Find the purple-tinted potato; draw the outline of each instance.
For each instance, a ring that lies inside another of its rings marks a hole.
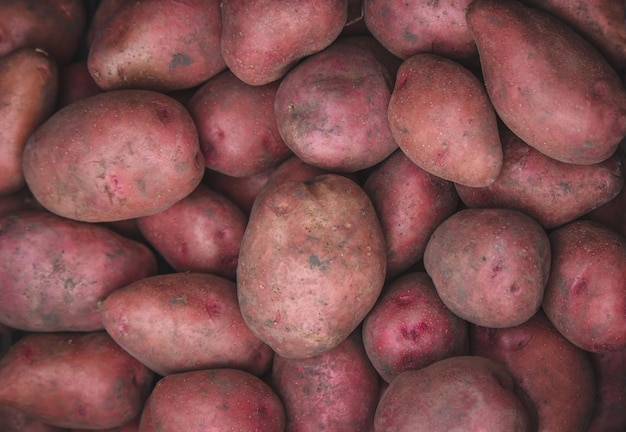
[[[590,354],[596,377],[596,404],[595,409],[588,432],[617,432],[626,430],[626,411],[623,410],[626,405],[626,350],[620,351],[607,351],[600,353],[592,353]]]
[[[467,321],[481,326],[498,328],[518,325],[532,317],[540,307],[550,270],[550,244],[547,234],[536,221],[516,210],[492,208],[488,209],[464,209],[454,214],[437,227],[427,244],[423,260],[425,269],[432,279],[439,295],[448,308]]]

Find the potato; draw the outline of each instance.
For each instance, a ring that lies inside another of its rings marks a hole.
[[[157,213],[166,209],[192,192],[201,180],[204,170],[197,132],[191,117],[182,104],[164,94],[145,90],[117,90],[103,93],[83,99],[56,112],[31,135],[26,144],[23,156],[23,169],[26,182],[36,199],[50,211],[64,217],[87,222],[107,222],[134,218]]]
[[[247,217],[242,210],[226,197],[212,190],[204,184],[200,184],[193,192],[167,209],[157,214],[136,218],[137,224],[143,236],[177,272],[188,271],[210,273],[234,280],[236,273],[240,245],[247,223]]]
[[[607,351],[600,353],[591,353],[590,356],[594,368],[596,379],[596,403],[589,430],[589,432],[594,432],[621,431],[626,430],[626,413],[623,409],[626,403],[626,350],[619,351]]]
[[[147,246],[123,237],[104,227],[65,219],[47,212],[22,211],[0,216],[0,278],[3,282],[0,292],[0,321],[14,328],[29,331],[90,331],[103,329],[98,303],[113,291],[127,284],[157,273],[156,257]]]
[[[49,53],[54,60],[62,65],[70,63],[76,55],[87,20],[85,2],[81,0],[49,0],[30,2],[19,0],[3,0],[0,4],[0,58],[17,49],[26,47],[33,48],[39,48]]]
[[[443,431],[464,431],[471,432],[532,431],[536,430],[532,415],[516,394],[516,385],[510,373],[500,364],[484,357],[468,356],[457,356],[441,360],[419,370],[405,371],[392,381],[382,396],[375,413],[375,430],[400,432]]]
[[[438,225],[455,212],[459,201],[453,183],[431,174],[414,164],[402,151],[398,150],[370,171],[364,183],[363,188],[370,198],[377,212],[385,237],[387,249],[387,278],[391,279],[399,275],[421,260],[428,240]]]
[[[486,209],[464,209],[454,214],[437,227],[427,244],[423,261],[425,269],[432,279],[439,295],[448,308],[460,317],[477,325],[496,328],[519,325],[533,316],[541,305],[550,270],[550,244],[547,234],[536,221],[516,210],[490,208]]]
[[[98,86],[105,90],[124,89],[141,89],[167,91],[195,87],[227,68],[220,50],[221,21],[220,16],[220,2],[216,0],[205,1],[201,0],[173,1],[144,0],[123,3],[116,9],[103,27],[95,33],[89,51],[87,60],[90,73]]]
[[[626,91],[618,75],[599,52],[577,32],[554,16],[527,6],[516,0],[474,0],[467,10],[467,20],[477,45],[486,89],[500,119],[519,137],[528,144],[546,155],[562,162],[577,164],[595,164],[607,159],[616,151],[619,142],[626,134]]]
[[[569,340],[578,347],[590,352],[617,351],[626,349],[626,258],[626,238],[597,223],[591,221],[577,220],[549,233],[552,252],[552,265],[549,279],[544,293],[543,308],[547,316],[557,329]]]
[[[384,285],[386,265],[384,236],[372,204],[363,190],[353,181],[340,175],[328,174],[306,181],[289,181],[263,191],[253,208],[241,245],[237,273],[237,289],[241,311],[245,321],[254,333],[280,355],[287,358],[306,358],[321,354],[337,346],[352,333],[374,305]]]
[[[131,420],[138,415],[152,385],[154,374],[147,368],[128,354],[104,332],[71,333],[32,333],[25,336],[14,344],[6,355],[0,359],[0,379],[4,385],[0,388],[0,404],[8,405],[51,425],[68,428],[104,429],[119,426]]]
[[[117,10],[126,0],[100,0],[97,5],[95,10],[93,11],[85,39],[86,45],[90,47],[96,35],[101,29],[105,28],[107,23]]]
[[[221,2],[222,31],[221,36],[221,52],[228,68],[242,81],[251,85],[263,85],[281,79],[299,60],[322,50],[332,43],[340,34],[346,22],[347,16],[347,0],[336,0],[312,1],[292,3],[275,0],[257,0],[253,1],[225,0]]]
[[[594,407],[596,382],[588,354],[572,344],[559,333],[540,310],[537,314],[521,325],[508,328],[497,329],[475,326],[470,326],[470,343],[472,354],[490,358],[505,366],[507,370],[530,398],[537,411],[539,431],[587,431]]]
[[[390,97],[393,78],[388,69],[380,60],[376,51],[368,43],[375,44],[375,39],[368,37],[341,38],[324,50],[306,59],[287,74],[280,83],[275,100],[275,111],[279,131],[286,145],[303,161],[326,170],[341,172],[353,172],[371,167],[385,159],[398,147],[390,131],[387,116],[387,107]]]
[[[58,87],[58,70],[56,62],[43,51],[30,48],[20,48],[0,58],[0,136],[0,195],[6,195],[17,191],[25,186],[25,182],[22,167],[22,155],[29,135],[45,120],[52,114],[55,107]]]
[[[453,0],[423,2],[419,1],[375,0],[363,0],[363,12],[365,24],[374,37],[391,52],[401,58],[405,59],[419,53],[432,53],[460,61],[468,60],[477,56],[477,50],[473,38],[466,21],[465,14],[471,0],[451,1]]]
[[[13,193],[0,196],[0,215],[2,215],[22,210],[34,210],[38,211],[45,210],[34,198],[28,188],[25,187]]]
[[[69,64],[61,69],[59,73],[59,83],[58,96],[56,106],[57,110],[81,99],[104,92],[93,79],[88,69],[86,61],[80,60]]]
[[[626,206],[626,188],[622,187],[618,193],[618,194],[608,201],[596,207],[582,216],[582,219],[591,220],[599,223],[626,237],[626,214],[623,210]],[[617,157],[624,171],[624,165],[626,162],[626,155],[625,155],[618,151],[614,157]]]
[[[390,382],[401,373],[407,370],[420,369],[444,358],[469,354],[467,323],[450,311],[440,299],[432,282],[427,274],[422,272],[412,272],[399,277],[388,283],[376,304],[363,321],[362,329],[364,346],[369,359],[379,374],[385,381]]]
[[[150,400],[150,409],[155,431],[215,432],[222,431],[279,432],[284,431],[285,419],[283,404],[270,386],[256,376],[238,369],[209,369],[171,375],[160,380],[153,391]]]
[[[623,166],[616,154],[606,160],[593,165],[577,165],[558,161],[547,156],[531,147],[504,127],[501,133],[501,139],[504,155],[504,162],[502,170],[494,182],[487,187],[477,188],[456,184],[456,190],[463,203],[470,208],[501,207],[519,210],[530,216],[547,229],[558,227],[578,218],[613,199],[622,190],[624,182]]]
[[[4,432],[67,432],[67,429],[65,429],[43,423],[37,419],[27,415],[22,411],[6,405],[0,405],[0,429]]]
[[[125,286],[111,293],[101,304],[102,321],[106,330],[119,345],[149,368],[162,376],[194,370],[225,367],[242,369],[259,376],[270,367],[273,354],[270,348],[253,335],[244,322],[238,307],[235,283],[211,274],[186,272],[165,274],[145,278]]]
[[[139,419],[138,417],[120,426],[112,428],[102,429],[95,431],[92,429],[71,429],[71,432],[139,432]]]
[[[379,385],[379,377],[369,361],[364,349],[359,333],[353,334],[336,347],[322,354],[307,359],[289,359],[279,356],[275,356],[271,377],[271,385],[283,402],[286,416],[285,430],[304,432],[325,430],[337,432],[344,431],[348,432],[369,431],[373,423],[373,416],[378,401]]]
[[[503,158],[501,145],[498,133],[496,115],[482,84],[474,74],[457,62],[432,54],[417,54],[405,60],[399,68],[388,108],[389,125],[393,135],[399,146],[409,159],[429,173],[450,181],[470,186],[487,186],[493,182],[502,168]]]
[[[252,176],[279,163],[291,154],[280,135],[274,111],[274,101],[279,83],[275,82],[264,85],[252,86],[243,82],[230,71],[225,71],[202,85],[194,94],[187,105],[198,129],[200,144],[207,168],[235,177]]]
[[[210,188],[228,198],[244,211],[245,215],[249,215],[256,197],[265,186],[276,167],[271,167],[259,173],[250,176],[242,177],[235,177],[223,174],[216,171],[207,170],[203,180]]]

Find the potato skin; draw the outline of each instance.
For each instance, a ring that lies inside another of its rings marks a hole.
[[[596,404],[595,409],[588,432],[603,432],[612,431],[616,432],[626,430],[626,414],[623,408],[626,403],[626,350],[612,352],[608,351],[600,353],[590,353],[591,360],[595,371],[597,391],[596,394]]]
[[[23,412],[7,405],[2,405],[0,408],[0,429],[4,432],[67,432],[67,429],[61,428],[46,424],[35,418],[27,415]]]
[[[127,284],[157,273],[157,263],[153,252],[143,244],[126,238],[104,227],[66,219],[44,211],[21,211],[0,216],[0,280],[4,281],[0,296],[0,321],[15,328],[30,331],[91,331],[103,329],[98,303],[113,291]]]
[[[155,374],[119,347],[105,332],[94,332],[72,333],[31,333],[16,342],[5,356],[0,359],[0,379],[3,385],[0,391],[0,403],[12,406],[51,425],[68,428],[104,429],[119,426],[133,419],[139,414],[152,385]]]
[[[227,367],[242,369],[256,375],[261,375],[270,367],[273,354],[270,348],[253,335],[244,322],[238,307],[235,283],[211,274],[186,272],[165,274],[148,277],[125,286],[111,293],[101,304],[102,321],[106,330],[118,344],[152,370],[163,376],[194,370]]]
[[[23,168],[26,182],[35,197],[50,211],[64,217],[87,222],[107,222],[135,218],[163,211],[193,191],[200,182],[204,171],[196,128],[191,117],[182,104],[165,94],[144,90],[118,90],[103,93],[83,99],[56,112],[33,133],[27,141],[23,156]]]
[[[426,272],[430,275],[440,297],[452,312],[472,323],[487,327],[508,327],[520,324],[533,316],[541,305],[550,270],[550,244],[547,234],[536,221],[516,210],[490,208],[486,209],[464,209],[454,214],[436,228],[426,247],[423,261]]]
[[[264,190],[255,204],[241,245],[237,275],[238,296],[243,317],[254,333],[280,355],[289,358],[305,358],[320,354],[338,345],[354,330],[373,306],[383,287],[386,267],[384,236],[372,204],[365,193],[354,181],[339,175],[327,174],[305,182],[289,181]]]

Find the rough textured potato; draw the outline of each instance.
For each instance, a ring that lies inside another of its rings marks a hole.
[[[389,382],[406,370],[420,369],[444,358],[469,354],[467,323],[449,310],[440,299],[428,275],[421,272],[414,272],[400,277],[387,284],[377,303],[364,320],[362,328],[364,347],[370,360],[382,378]]]
[[[163,94],[145,90],[116,90],[85,98],[58,111],[36,129],[27,142],[23,156],[23,166],[26,182],[36,199],[52,212],[68,218],[89,222],[103,222],[135,218],[163,211],[192,192],[201,180],[204,170],[196,128],[191,117],[182,104]]]
[[[104,429],[119,426],[135,418],[139,413],[152,385],[153,373],[121,348],[104,332],[88,332],[84,333],[31,333],[14,344],[6,355],[0,359],[0,379],[3,384],[0,390],[0,403],[14,407],[49,424],[61,427],[72,428]]]
[[[384,236],[372,204],[364,191],[353,181],[343,176],[328,174],[303,182],[295,181],[280,183],[270,190],[266,189],[255,203],[241,246],[237,274],[237,282],[239,301],[244,320],[258,337],[272,347],[277,354],[288,358],[307,358],[326,352],[341,343],[359,324],[373,306],[384,285],[386,264]]]
[[[283,432],[285,423],[285,415],[282,402],[268,384],[252,374],[236,369],[211,369],[171,375],[160,380],[150,396],[150,410],[155,431],[182,431],[193,432],[222,431]]]
[[[400,432],[463,431],[471,432],[534,431],[533,418],[516,393],[516,385],[510,373],[501,365],[492,360],[483,357],[467,356],[457,356],[436,362],[422,369],[404,372],[392,381],[380,400],[375,415],[375,430]]]
[[[221,51],[228,68],[241,80],[251,85],[262,85],[280,79],[301,59],[322,50],[331,44],[340,34],[346,22],[347,16],[347,0],[332,0],[304,1],[293,3],[276,0],[226,0],[221,2],[222,33],[221,38]]]
[[[626,412],[623,410],[626,403],[626,350],[612,352],[590,353],[591,359],[593,364],[596,378],[596,404],[595,409],[588,432],[617,432],[626,430]]]
[[[113,291],[125,285],[156,273],[157,267],[155,256],[147,246],[123,237],[104,227],[65,219],[49,213],[23,211],[0,216],[0,278],[3,282],[0,292],[0,321],[15,328],[30,331],[89,331],[103,329],[98,303]]]
[[[305,359],[289,359],[279,356],[275,356],[271,378],[271,385],[283,402],[286,416],[285,430],[300,432],[326,430],[337,432],[368,432],[373,423],[374,412],[378,402],[379,384],[379,377],[369,361],[358,333],[354,333],[335,348],[320,355]]]
[[[167,375],[194,370],[225,367],[242,369],[259,376],[269,368],[273,354],[270,348],[253,335],[244,322],[238,307],[235,283],[211,274],[195,273],[172,273],[145,278],[114,291],[101,304],[102,321],[106,330],[117,343],[148,367],[161,375]]]
[[[510,129],[525,142],[548,156],[563,162],[579,164],[593,164],[605,160],[615,152],[619,142],[626,134],[626,91],[618,75],[601,54],[577,32],[554,16],[527,6],[517,0],[474,0],[468,8],[467,20],[476,42],[486,88],[497,114]]]
[[[100,30],[95,33],[87,58],[89,70],[96,83],[104,90],[128,88],[167,91],[195,87],[227,68],[220,50],[221,21],[220,16],[220,2],[216,0],[194,0],[178,1],[144,0],[122,3]]]
[[[536,221],[518,211],[505,209],[465,209],[454,214],[437,227],[426,247],[423,260],[425,269],[432,279],[439,295],[443,301],[455,314],[472,323],[487,327],[508,327],[518,325],[532,317],[540,307],[550,270],[550,244],[547,234]]]
[[[426,54],[417,54],[405,60],[399,68],[388,108],[389,127],[400,148],[413,162],[429,173],[453,182],[476,187],[490,185],[501,171],[503,158],[495,111],[482,84],[474,74],[458,63],[438,55]]]
[[[622,190],[624,182],[623,166],[618,156],[614,155],[605,161],[590,165],[576,165],[557,161],[532,148],[509,130],[504,127],[500,134],[504,155],[504,163],[500,174],[491,185],[481,188],[474,188],[458,184],[455,185],[457,193],[465,205],[471,208],[499,207],[519,210],[530,216],[547,229],[554,228],[575,220],[595,208],[611,200]]]
[[[541,310],[536,315],[521,325],[502,329],[497,329],[474,326],[470,326],[470,343],[472,354],[490,358],[505,366],[514,379],[530,398],[537,411],[539,431],[587,431],[594,408],[596,383],[591,363],[588,354],[565,339],[546,318]]]
[[[552,253],[552,265],[549,279],[544,294],[543,309],[550,320],[559,331],[574,344],[585,350],[595,352],[626,350],[626,259],[626,238],[595,222],[579,220],[570,223],[550,233]]]

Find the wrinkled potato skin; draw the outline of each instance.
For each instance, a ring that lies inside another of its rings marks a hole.
[[[15,328],[30,331],[91,331],[103,329],[98,303],[113,291],[127,284],[157,273],[157,263],[153,252],[145,245],[126,238],[104,227],[65,219],[47,212],[21,211],[0,217],[0,280],[4,281],[0,295],[0,321]]]
[[[470,326],[470,342],[471,354],[490,358],[504,365],[531,400],[537,411],[539,431],[587,431],[594,408],[596,382],[588,353],[573,345],[558,332],[540,310],[536,315],[521,325],[508,328],[496,329],[474,326]]]
[[[225,367],[242,369],[259,376],[270,367],[273,351],[252,334],[241,317],[237,302],[235,283],[214,275],[202,273],[170,273],[147,278],[125,286],[113,292],[102,302],[101,309],[102,320],[106,330],[117,343],[152,370],[164,376],[194,370]]]
[[[49,210],[61,216],[87,222],[108,222],[139,217],[163,211],[192,192],[202,179],[204,169],[195,124],[183,105],[172,98],[160,93],[143,90],[116,90],[85,98],[58,111],[36,129],[27,142],[23,156],[23,166],[26,182],[35,197]]]
[[[52,425],[68,428],[107,429],[129,422],[139,414],[152,385],[154,373],[127,353],[104,332],[64,333],[32,333],[19,340],[0,361],[0,379],[3,385],[0,391],[0,403],[15,407]]]
[[[624,412],[624,407],[626,403],[626,350],[621,351],[596,353],[590,353],[591,360],[596,374],[597,393],[596,406],[588,432],[617,432],[626,430],[626,412]]]
[[[353,181],[343,176],[327,174],[305,182],[292,181],[279,184],[271,190],[265,190],[255,204],[241,245],[237,275],[239,301],[244,319],[256,335],[273,348],[276,353],[287,358],[305,358],[320,354],[338,345],[355,329],[373,306],[383,287],[386,267],[384,236],[371,202],[363,190]]]

